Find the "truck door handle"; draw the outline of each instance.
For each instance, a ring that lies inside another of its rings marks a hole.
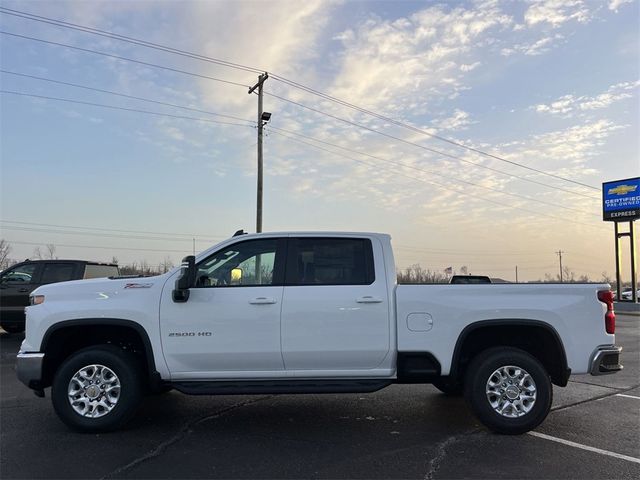
[[[22,288],[18,290],[18,292],[23,293],[27,292],[30,290],[26,288]]]
[[[250,300],[249,301],[250,304],[258,305],[265,304],[273,304],[277,303],[277,299],[268,297],[257,297]]]
[[[355,301],[358,303],[382,303],[383,300],[379,298],[371,296],[364,296],[359,298]]]

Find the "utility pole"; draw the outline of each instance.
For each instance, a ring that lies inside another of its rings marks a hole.
[[[560,283],[563,283],[563,277],[562,258],[562,254],[566,252],[564,252],[560,250],[555,253],[559,256],[560,278]]]
[[[518,284],[518,267],[516,264],[515,269],[516,284],[517,282]]]
[[[256,227],[256,233],[262,232],[263,188],[263,127],[269,119],[271,114],[267,112],[263,112],[263,85],[268,77],[268,72],[258,76],[258,82],[248,90],[249,95],[258,89],[258,125],[257,154],[257,204]]]

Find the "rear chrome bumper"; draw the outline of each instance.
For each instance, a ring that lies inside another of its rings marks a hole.
[[[41,390],[42,370],[44,359],[44,353],[27,353],[19,352],[16,357],[16,364],[15,366],[17,377],[20,381],[32,389],[37,390]]]
[[[598,347],[592,354],[589,371],[591,375],[603,375],[615,373],[623,369],[623,365],[620,364],[620,355],[623,347],[612,345]]]

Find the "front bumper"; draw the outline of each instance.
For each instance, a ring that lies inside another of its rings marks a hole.
[[[42,373],[45,353],[28,353],[18,352],[16,359],[16,373],[19,380],[30,388],[36,390],[42,390]]]
[[[599,346],[593,353],[591,358],[589,371],[591,375],[603,375],[615,373],[623,369],[623,365],[620,364],[620,355],[623,347],[612,345],[607,345],[605,346]]]

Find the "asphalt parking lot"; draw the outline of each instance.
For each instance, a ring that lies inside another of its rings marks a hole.
[[[37,398],[14,377],[14,357],[22,338],[0,332],[0,428],[0,478],[427,478],[640,478],[640,316],[617,315],[617,343],[623,346],[624,371],[607,377],[573,376],[568,388],[555,388],[554,408],[545,422],[534,432],[519,436],[498,436],[487,431],[469,413],[462,399],[445,396],[429,385],[395,385],[374,394],[191,397],[174,392],[146,399],[137,417],[124,431],[97,435],[71,433],[55,416],[48,393],[46,399]]]

